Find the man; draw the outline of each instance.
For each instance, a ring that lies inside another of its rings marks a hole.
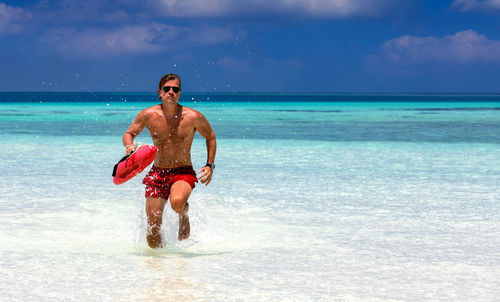
[[[169,197],[172,209],[179,214],[179,226],[178,237],[179,241],[186,239],[190,236],[190,226],[188,214],[189,206],[188,199],[198,179],[203,184],[207,185],[211,182],[216,151],[216,139],[215,134],[210,124],[202,114],[190,108],[182,106],[178,102],[181,92],[181,81],[178,75],[168,74],[161,78],[157,92],[161,103],[146,109],[140,112],[123,136],[123,141],[127,155],[134,150],[133,139],[146,127],[149,131],[155,145],[158,149],[154,164],[142,182],[146,185],[146,211],[148,222],[147,242],[151,248],[162,247],[162,241],[160,232],[164,207]],[[196,130],[206,139],[207,153],[207,164],[198,171],[202,175],[197,179],[192,166],[190,151]]]

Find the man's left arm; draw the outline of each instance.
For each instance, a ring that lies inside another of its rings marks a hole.
[[[214,132],[209,122],[201,113],[196,113],[199,115],[195,120],[195,126],[199,133],[206,139],[207,155],[207,164],[213,164],[215,160],[216,148],[216,137]],[[208,166],[204,166],[197,172],[203,174],[199,178],[202,184],[208,185],[211,181],[213,173],[213,169]]]

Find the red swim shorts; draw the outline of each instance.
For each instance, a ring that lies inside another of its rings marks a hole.
[[[168,199],[170,193],[170,189],[172,185],[176,182],[181,180],[187,182],[194,189],[196,181],[198,182],[195,171],[194,171],[192,166],[187,166],[175,168],[165,168],[157,167],[153,165],[151,169],[142,181],[146,186],[145,195],[146,199],[148,197]]]

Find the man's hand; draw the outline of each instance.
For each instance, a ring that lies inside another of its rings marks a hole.
[[[129,155],[130,154],[134,151],[135,151],[135,145],[133,144],[129,145],[128,144],[125,148],[125,155]]]
[[[203,174],[197,179],[200,180],[202,184],[208,185],[211,182],[213,171],[209,166],[204,166],[197,172]]]

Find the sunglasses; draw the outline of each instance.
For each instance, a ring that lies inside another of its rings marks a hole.
[[[170,90],[171,89],[172,89],[174,93],[178,93],[181,89],[179,87],[171,86],[165,86],[162,88],[165,93],[169,92]]]

